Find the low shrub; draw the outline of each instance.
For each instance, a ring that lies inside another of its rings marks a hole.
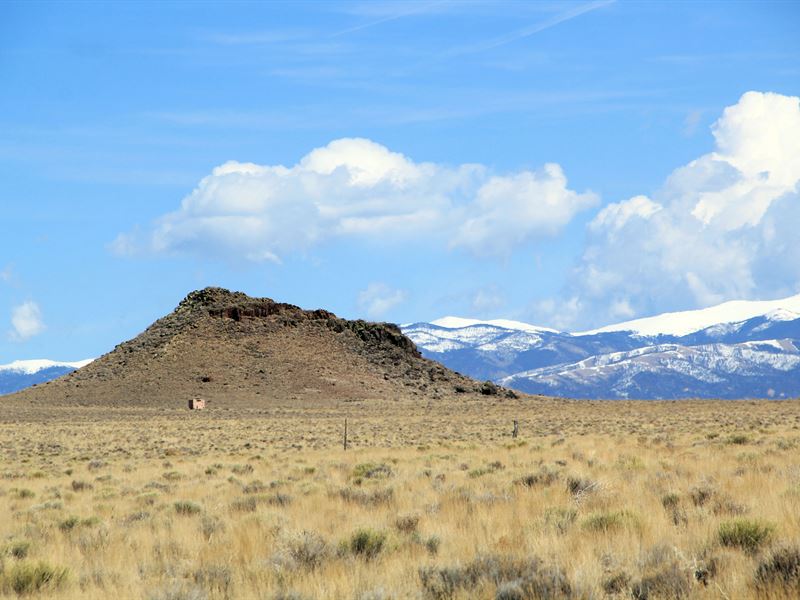
[[[174,509],[177,514],[186,516],[198,514],[201,512],[202,508],[198,504],[188,501],[176,501],[173,505]]]
[[[199,527],[201,533],[206,540],[210,541],[215,534],[222,533],[225,529],[225,524],[219,517],[215,516],[203,515],[200,520]]]
[[[523,600],[545,599],[552,600],[568,599],[573,597],[573,591],[569,582],[560,569],[546,566],[536,559],[521,559],[507,556],[487,555],[478,557],[464,566],[442,567],[424,567],[419,570],[420,581],[426,597],[436,600],[446,600],[464,595],[467,597],[480,586],[492,583],[496,588],[496,598],[509,600],[519,598]]]
[[[703,506],[717,494],[716,489],[709,484],[702,484],[691,489],[689,493],[691,499],[694,506],[699,507]]]
[[[68,569],[60,567],[55,567],[43,562],[35,563],[19,563],[4,571],[0,577],[1,586],[4,592],[13,592],[19,595],[24,595],[60,589],[68,580]]]
[[[362,463],[355,466],[352,472],[352,477],[355,479],[381,479],[389,477],[393,475],[393,471],[391,467],[384,463]]]
[[[79,526],[80,522],[80,518],[76,516],[70,516],[59,523],[59,529],[63,532],[68,532],[73,530]]]
[[[391,503],[394,498],[394,493],[392,488],[379,489],[368,492],[351,488],[343,488],[339,490],[338,495],[344,501],[350,503],[358,504],[362,506],[377,506]]]
[[[497,471],[501,470],[505,468],[503,464],[499,461],[495,461],[490,463],[485,466],[474,469],[469,471],[468,476],[471,478],[477,478],[487,474],[493,473]]]
[[[409,515],[399,515],[395,520],[395,527],[399,532],[408,534],[416,531],[420,520],[418,515],[411,514]]]
[[[272,595],[271,600],[310,600],[309,597],[302,595],[301,593],[290,590],[283,590],[278,592],[273,596]]]
[[[128,515],[123,521],[126,524],[131,524],[147,520],[151,517],[150,513],[146,511],[138,511]]]
[[[593,491],[599,487],[599,483],[589,479],[579,477],[571,476],[568,477],[566,482],[567,488],[572,495],[578,497],[584,495]]]
[[[740,445],[744,445],[750,442],[749,436],[742,434],[732,434],[728,439],[728,444]]]
[[[230,595],[233,578],[231,570],[229,567],[222,565],[210,565],[196,570],[193,574],[193,579],[196,584],[216,597],[228,598]]]
[[[550,526],[555,528],[559,533],[563,534],[567,532],[577,519],[577,511],[572,508],[550,508],[546,510],[544,517],[545,523]]]
[[[770,524],[754,520],[740,518],[721,523],[718,530],[718,540],[721,545],[740,549],[751,554],[757,552],[761,547],[771,536],[774,530],[774,526]]]
[[[559,473],[543,467],[539,472],[527,474],[513,481],[514,485],[532,488],[540,485],[545,486],[549,486],[559,479]]]
[[[691,574],[679,566],[675,561],[644,576],[631,586],[631,594],[634,600],[658,600],[662,599],[679,600],[690,596],[692,589]]]
[[[230,510],[237,512],[256,512],[258,505],[258,499],[252,495],[247,497],[239,498],[232,501],[230,505]]]
[[[331,554],[329,546],[325,539],[313,532],[305,532],[305,531],[288,541],[287,546],[288,553],[294,561],[308,569],[314,569],[321,565]]]
[[[608,595],[613,595],[620,594],[629,589],[631,578],[626,572],[617,572],[603,579],[602,585],[603,591]]]
[[[377,531],[369,529],[358,529],[350,538],[347,545],[351,553],[369,560],[374,558],[383,550],[387,536],[385,532]]]
[[[661,501],[663,508],[668,511],[676,509],[680,504],[680,495],[676,493],[669,493],[662,496]]]
[[[278,506],[282,507],[287,506],[291,503],[293,499],[290,495],[282,493],[275,493],[264,498],[267,504],[274,506]]]
[[[27,558],[30,550],[31,543],[26,540],[15,540],[17,541],[12,541],[4,548],[4,552],[16,559],[22,559]]]
[[[582,527],[588,531],[605,533],[619,529],[628,524],[636,521],[635,517],[626,511],[614,511],[612,512],[597,512],[590,515],[585,518],[582,523]]]
[[[760,594],[771,596],[782,594],[788,597],[800,597],[800,546],[784,546],[773,551],[759,562],[755,572],[754,581],[756,589]]]
[[[244,486],[242,490],[244,494],[249,494],[262,493],[268,490],[268,486],[259,480],[255,480]]]
[[[424,542],[425,547],[429,554],[429,555],[433,556],[437,555],[441,544],[441,539],[436,535],[430,535]]]

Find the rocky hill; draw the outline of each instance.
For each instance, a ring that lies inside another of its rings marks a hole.
[[[217,288],[208,288],[190,293],[173,312],[155,322],[140,335],[80,369],[65,376],[3,398],[3,402],[42,403],[57,405],[184,407],[190,398],[203,397],[211,408],[313,404],[318,405],[375,398],[435,400],[453,395],[514,394],[467,378],[421,356],[415,346],[394,324],[344,320],[325,310],[304,310],[299,307]]]

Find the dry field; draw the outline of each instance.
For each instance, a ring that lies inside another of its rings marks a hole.
[[[289,406],[260,410],[160,410],[39,409],[3,405],[0,424],[0,596],[32,595],[53,598],[187,600],[238,598],[405,599],[493,598],[505,600],[535,598],[800,598],[800,402],[660,402],[472,401],[460,403],[455,399],[419,407],[410,401],[350,403],[298,410]],[[351,449],[340,447],[344,417],[349,426]],[[511,439],[512,418],[520,422],[519,438]]]

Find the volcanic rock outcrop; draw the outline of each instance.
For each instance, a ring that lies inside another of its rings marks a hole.
[[[305,310],[292,305],[212,287],[190,293],[173,312],[155,322],[140,335],[84,367],[64,377],[5,398],[4,401],[57,405],[183,407],[190,397],[204,397],[212,408],[323,405],[345,401],[418,399],[431,401],[447,396],[488,394],[501,396],[512,393],[502,389],[491,389],[421,356],[415,346],[394,324],[344,320],[325,310]]]

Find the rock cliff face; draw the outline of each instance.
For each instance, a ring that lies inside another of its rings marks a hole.
[[[152,324],[142,334],[124,343],[87,366],[57,380],[34,387],[4,399],[13,402],[121,406],[184,406],[189,397],[204,397],[212,408],[336,403],[374,398],[435,400],[452,394],[488,394],[480,384],[421,356],[413,342],[394,325],[342,319],[327,310],[309,310],[218,288],[208,288],[190,293],[173,312]],[[491,394],[504,396],[505,389],[491,390]]]

